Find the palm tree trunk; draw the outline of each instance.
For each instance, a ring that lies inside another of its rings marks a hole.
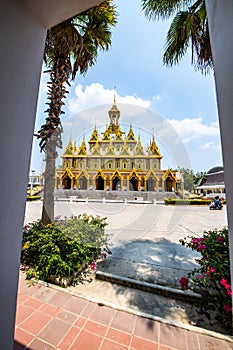
[[[45,225],[52,223],[53,223],[54,219],[54,199],[55,179],[56,159],[57,155],[56,148],[56,137],[55,132],[54,132],[48,141],[47,145],[46,146],[46,163],[44,179],[44,189],[43,198],[42,219],[42,223]]]

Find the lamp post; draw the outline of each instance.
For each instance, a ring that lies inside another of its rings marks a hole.
[[[31,170],[32,175],[31,176],[31,187],[30,191],[31,197],[33,192],[33,188],[34,176],[35,170]]]

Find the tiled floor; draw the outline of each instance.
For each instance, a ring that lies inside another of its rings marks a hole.
[[[233,343],[209,335],[198,333],[173,326],[100,305],[91,302],[72,295],[68,294],[61,289],[54,289],[41,285],[30,286],[29,289],[22,273],[20,277],[16,323],[15,336],[15,345],[14,350],[50,350],[54,349],[61,350],[178,350],[233,350]]]

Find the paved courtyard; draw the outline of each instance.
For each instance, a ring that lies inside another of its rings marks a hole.
[[[118,203],[78,202],[61,202],[57,201],[55,204],[55,216],[61,215],[67,217],[84,213],[95,215],[99,215],[107,218],[108,225],[106,229],[111,236],[112,245],[116,246],[137,239],[146,239],[157,240],[161,238],[166,238],[173,242],[178,243],[180,238],[191,234],[198,235],[202,234],[204,230],[211,230],[215,228],[221,228],[227,224],[226,207],[221,211],[209,210],[207,206],[166,206],[162,204]],[[38,202],[27,202],[25,217],[25,223],[31,222],[40,218],[42,209],[42,201]]]
[[[91,274],[85,284],[63,290],[57,287],[35,286],[27,289],[21,272],[20,283],[16,336],[17,343],[15,349],[25,349],[20,345],[27,338],[28,349],[34,350],[67,349],[77,350],[108,349],[112,350],[119,349],[139,349],[170,350],[178,349],[191,350],[224,349],[229,350],[233,348],[230,337],[222,336],[206,326],[205,320],[201,320],[197,327],[193,327],[198,317],[195,307],[178,300],[174,297],[167,297],[124,286],[106,281],[97,280]],[[188,235],[200,235],[206,230],[220,229],[227,224],[226,207],[221,211],[210,211],[208,207],[190,206],[167,207],[162,204],[146,204],[79,202],[55,202],[55,215],[69,216],[84,213],[107,217],[108,225],[106,229],[110,237],[112,244],[111,248],[113,253],[107,260],[100,264],[98,270],[103,273],[115,274],[148,282],[157,283],[158,279],[175,287],[178,277],[192,266],[194,256],[183,251],[178,239]],[[31,222],[40,218],[42,207],[42,202],[28,202],[26,208],[25,223]],[[57,327],[63,331],[54,331]],[[37,324],[37,318],[42,320]]]

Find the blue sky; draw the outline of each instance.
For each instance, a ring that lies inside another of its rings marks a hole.
[[[63,118],[64,130],[64,146],[70,137],[78,142],[85,132],[88,140],[88,131],[95,125],[105,125],[108,120],[108,111],[113,102],[114,86],[116,86],[116,96],[117,104],[121,112],[121,120],[126,130],[130,121],[146,145],[153,131],[163,157],[162,168],[170,167],[175,168],[179,166],[189,167],[195,171],[208,171],[211,167],[222,164],[221,148],[215,90],[213,74],[205,76],[195,71],[190,62],[190,52],[182,60],[179,65],[171,68],[163,66],[162,58],[169,21],[148,22],[141,10],[140,0],[116,0],[117,10],[119,14],[117,26],[113,29],[112,46],[108,52],[100,53],[96,65],[90,69],[85,76],[77,76],[71,87],[70,92],[66,99],[65,114]],[[46,76],[42,75],[35,131],[39,129],[46,116],[43,112],[46,108]],[[34,140],[32,153],[31,168],[40,173],[44,168],[43,156],[39,151],[39,140]]]

